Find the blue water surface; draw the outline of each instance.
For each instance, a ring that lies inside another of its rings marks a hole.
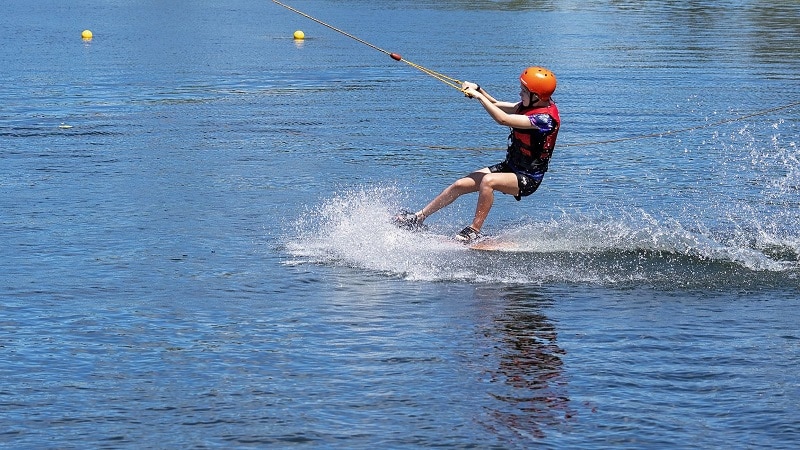
[[[556,96],[563,122],[551,168],[538,192],[521,202],[498,194],[484,232],[506,244],[500,251],[473,251],[448,239],[472,219],[475,196],[466,196],[428,220],[429,231],[415,234],[394,228],[387,219],[401,208],[418,209],[457,177],[503,159],[507,130],[496,125],[476,101],[417,69],[271,2],[11,1],[0,19],[5,42],[0,51],[0,290],[0,447],[17,448],[793,448],[800,445],[798,295],[800,291],[800,96],[800,7],[793,1],[654,2],[368,1],[289,1],[291,6],[426,68],[478,83],[498,99],[517,100],[519,71],[532,64],[552,68],[559,80]],[[291,38],[299,28],[307,39]]]

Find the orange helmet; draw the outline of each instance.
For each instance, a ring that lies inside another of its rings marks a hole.
[[[522,85],[532,93],[536,94],[541,100],[548,100],[556,89],[556,85],[557,83],[555,75],[548,69],[541,67],[527,67],[520,76],[520,81]]]

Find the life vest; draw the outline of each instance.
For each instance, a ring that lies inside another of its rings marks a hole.
[[[549,161],[552,155],[560,125],[560,118],[556,104],[551,101],[549,105],[544,107],[524,108],[521,104],[516,113],[528,116],[539,114],[549,114],[553,120],[553,128],[550,132],[544,133],[536,128],[526,129],[512,128],[509,137],[509,144],[506,159],[514,168],[527,173],[543,172],[547,171]]]

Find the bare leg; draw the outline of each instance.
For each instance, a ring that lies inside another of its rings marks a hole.
[[[423,220],[441,209],[449,205],[459,197],[465,194],[478,191],[482,178],[490,172],[485,168],[472,173],[467,176],[457,180],[445,189],[427,205],[416,214]]]
[[[480,230],[493,204],[495,190],[511,195],[517,195],[519,191],[518,183],[516,175],[512,173],[491,173],[488,168],[484,168],[456,181],[445,189],[416,215],[422,220],[449,205],[459,197],[465,194],[475,192],[479,192],[475,215],[471,226],[476,230]]]
[[[478,199],[474,218],[471,227],[478,231],[481,229],[486,219],[493,204],[494,198],[494,191],[499,191],[506,194],[513,195],[517,195],[519,191],[517,176],[513,173],[489,173],[482,177],[478,189]]]

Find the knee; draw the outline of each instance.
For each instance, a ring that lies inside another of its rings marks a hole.
[[[450,187],[451,190],[463,193],[473,191],[476,189],[476,185],[475,181],[467,177],[459,179],[452,183]]]
[[[497,177],[492,174],[488,174],[482,178],[479,187],[480,190],[495,190],[498,182]]]

